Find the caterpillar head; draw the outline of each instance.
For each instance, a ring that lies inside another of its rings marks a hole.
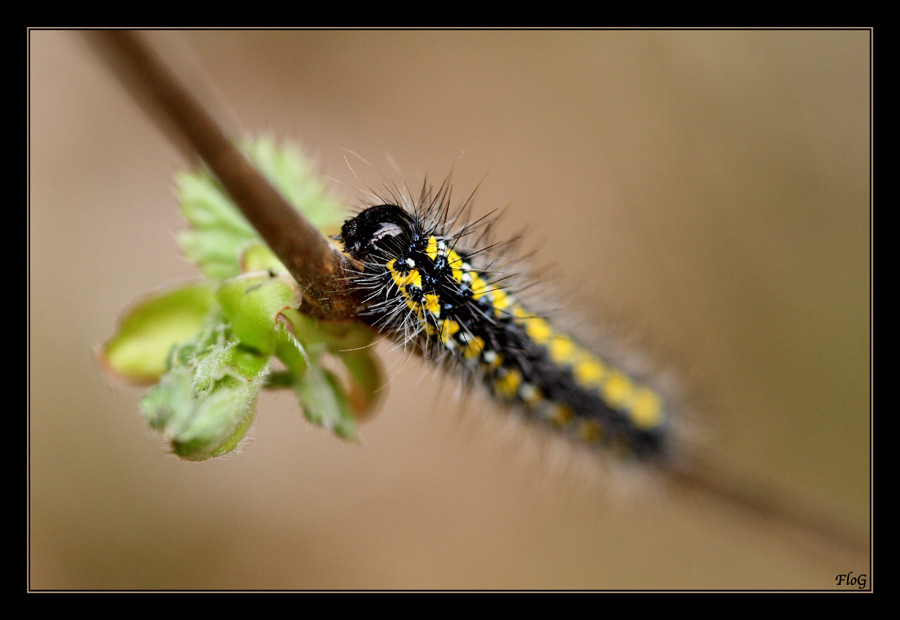
[[[382,204],[365,209],[353,218],[349,219],[343,224],[340,235],[336,239],[343,243],[345,251],[355,259],[364,261],[376,255],[396,256],[402,254],[418,239],[414,217],[399,206],[390,204]]]

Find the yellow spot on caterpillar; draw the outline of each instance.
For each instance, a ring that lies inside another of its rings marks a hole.
[[[518,324],[524,326],[528,335],[539,344],[546,344],[554,332],[548,322],[528,311],[520,305],[514,304],[513,311],[514,321]]]
[[[385,264],[385,266],[389,271],[393,280],[398,287],[404,288],[411,285],[421,288],[422,280],[420,272],[416,269],[412,269],[408,273],[404,274],[395,268],[396,264],[396,259],[392,259]]]
[[[427,294],[425,298],[425,303],[424,305],[426,310],[436,317],[440,316],[441,307],[439,301],[439,296],[436,294]],[[458,330],[458,324],[457,327]]]
[[[575,363],[574,372],[576,380],[583,385],[594,387],[598,387],[602,385],[603,378],[606,373],[606,369],[604,364],[600,360],[588,355],[584,355]]]
[[[460,255],[452,249],[447,251],[448,264],[452,271],[452,277],[459,282],[463,282],[463,261]]]
[[[385,262],[385,266],[387,269],[392,275],[393,276],[396,272],[395,268],[394,268],[396,264],[396,259],[391,258],[386,264]]]
[[[412,269],[405,275],[395,270],[391,270],[391,274],[392,278],[397,285],[402,288],[413,286],[421,288],[422,282],[421,273],[416,269]]]
[[[575,416],[573,410],[567,406],[555,406],[550,416],[550,420],[557,426],[561,428],[565,428],[571,423]]]
[[[611,406],[618,408],[622,408],[631,398],[634,388],[632,382],[624,375],[618,371],[614,371],[604,384],[603,389],[604,397]]]
[[[483,296],[488,292],[488,284],[476,274],[473,271],[472,280],[470,284],[473,299],[477,300]]]
[[[560,335],[556,335],[549,341],[549,354],[554,361],[561,364],[571,364],[575,348],[573,341],[568,337]]]
[[[407,296],[406,301],[407,306],[414,312],[417,319],[423,327],[425,334],[432,335],[436,333],[435,328],[426,320],[426,316],[422,305],[416,302]],[[405,291],[403,291],[405,296]]]
[[[438,255],[438,241],[434,236],[430,236],[428,240],[427,246],[425,251],[429,258],[433,261],[435,261]]]
[[[546,344],[553,332],[548,322],[543,319],[535,318],[536,319],[526,322],[526,330],[529,336],[539,344]]]
[[[437,300],[437,296],[429,294],[426,297],[425,305],[418,303],[408,296],[405,290],[401,289],[405,297],[406,305],[415,313],[417,318],[424,326],[426,333],[432,334],[431,327],[426,319],[425,310],[431,313],[435,318],[439,317],[441,308]]]
[[[603,429],[601,425],[594,420],[586,420],[579,423],[578,432],[581,437],[588,442],[593,443],[599,442],[603,436]]]
[[[502,288],[496,288],[492,294],[492,299],[495,317],[501,317],[510,306],[512,302],[511,298],[506,293]]]
[[[633,423],[640,428],[645,429],[649,429],[658,425],[662,420],[662,399],[648,388],[639,388],[634,396],[630,410],[630,417]]]
[[[479,356],[484,349],[484,340],[479,336],[475,336],[474,338],[468,337],[464,348],[463,349],[463,354],[466,359],[471,359]]]
[[[515,396],[521,383],[522,377],[518,370],[513,369],[494,380],[493,386],[496,394],[503,398],[510,400]]]
[[[453,337],[460,329],[459,323],[450,319],[444,319],[441,324],[440,334],[441,338],[445,345],[450,345]]]

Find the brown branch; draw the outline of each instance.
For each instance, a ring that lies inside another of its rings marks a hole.
[[[285,199],[234,145],[234,141],[154,52],[137,32],[125,30],[86,31],[86,36],[137,102],[150,112],[174,141],[202,159],[219,179],[243,214],[300,285],[304,293],[303,312],[318,319],[341,320],[355,317],[360,300],[347,288],[341,275],[350,262],[331,246],[321,233],[288,203]]]
[[[723,512],[766,534],[770,538],[780,541],[784,546],[802,550],[834,566],[835,560],[858,566],[868,566],[871,539],[848,523],[832,518],[824,507],[808,505],[800,497],[788,494],[784,489],[776,489],[772,484],[760,485],[756,481],[730,473],[713,463],[705,463],[698,460],[691,467],[670,472],[670,478],[675,485],[672,491],[682,491],[687,499],[695,498],[714,501]]]

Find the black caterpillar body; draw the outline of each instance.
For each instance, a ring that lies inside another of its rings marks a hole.
[[[505,280],[490,269],[490,262],[480,250],[466,250],[456,246],[470,230],[464,226],[454,233],[448,233],[446,195],[442,188],[438,200],[428,202],[429,191],[408,210],[398,204],[379,204],[365,209],[344,223],[340,236],[346,252],[363,266],[363,271],[351,274],[352,283],[366,296],[367,306],[362,318],[401,344],[419,346],[427,358],[450,364],[484,384],[493,397],[521,409],[528,417],[545,422],[558,431],[588,443],[606,447],[628,459],[664,463],[670,456],[670,417],[666,400],[654,389],[639,382],[552,326],[549,320],[531,312],[504,284]]]

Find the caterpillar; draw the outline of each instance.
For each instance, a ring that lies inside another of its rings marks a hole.
[[[462,216],[471,204],[471,195],[451,218],[449,180],[435,190],[425,182],[417,201],[407,192],[393,190],[345,221],[336,239],[361,268],[348,274],[352,285],[364,296],[365,308],[359,317],[405,347],[419,347],[425,358],[461,371],[464,376],[483,384],[493,398],[579,442],[604,448],[627,460],[665,465],[675,461],[671,408],[663,394],[556,327],[551,319],[531,309],[509,283],[511,278],[498,267],[498,246],[489,242],[490,222],[484,219],[470,223]],[[471,246],[466,243],[478,230],[482,232]]]

